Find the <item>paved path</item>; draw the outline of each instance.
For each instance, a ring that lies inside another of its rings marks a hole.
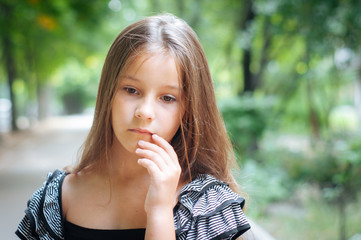
[[[38,124],[33,129],[10,135],[0,135],[0,239],[8,240],[17,239],[14,233],[18,224],[23,216],[27,201],[35,190],[41,186],[46,177],[47,173],[56,169],[61,169],[65,166],[71,164],[77,159],[77,153],[86,136],[91,124],[91,117],[87,116],[72,116],[68,117],[49,119]],[[264,240],[274,240],[271,236],[255,223],[252,220],[252,233],[249,233],[247,239]]]
[[[85,116],[72,116],[70,117],[49,119],[38,124],[33,129],[10,135],[1,135],[0,144],[0,239],[8,240],[17,239],[14,233],[20,220],[24,215],[27,201],[35,190],[40,187],[45,179],[48,172],[58,168],[60,169],[76,160],[78,150],[85,138],[91,123],[91,117]]]

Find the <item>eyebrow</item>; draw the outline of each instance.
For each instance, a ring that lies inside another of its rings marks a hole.
[[[140,82],[140,80],[134,77],[129,75],[125,75],[124,77],[123,75],[123,78],[127,78],[127,79],[135,81]],[[165,85],[164,87],[171,89],[179,90],[179,86],[177,85]]]
[[[123,75],[123,78],[127,78],[131,80],[140,81],[140,80],[136,78],[129,75],[125,75],[124,77]]]

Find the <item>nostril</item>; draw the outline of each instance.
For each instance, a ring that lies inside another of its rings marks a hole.
[[[138,118],[149,119],[153,119],[154,117],[154,110],[152,106],[149,105],[151,104],[143,104],[143,105],[137,108],[135,112],[135,116]]]

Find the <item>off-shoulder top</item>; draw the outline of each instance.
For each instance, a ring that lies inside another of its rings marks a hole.
[[[250,226],[242,210],[246,201],[237,194],[231,190],[227,184],[209,175],[204,174],[198,176],[182,188],[176,205],[173,210],[175,230],[176,238],[180,240],[225,239],[235,239],[248,230]],[[47,179],[42,187],[37,190],[32,196],[25,211],[25,215],[18,227],[15,234],[21,239],[35,240],[37,239],[52,240],[65,240],[65,220],[62,213],[61,192],[62,183],[67,173],[56,169],[53,173],[49,173]]]

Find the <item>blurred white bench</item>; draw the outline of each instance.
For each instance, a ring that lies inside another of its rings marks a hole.
[[[251,229],[244,234],[240,239],[245,240],[275,240],[275,238],[273,237],[265,230],[250,218],[247,218],[251,226]]]

